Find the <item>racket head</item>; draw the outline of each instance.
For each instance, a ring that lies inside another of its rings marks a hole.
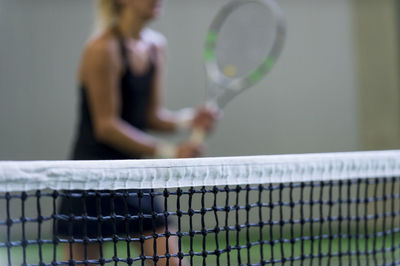
[[[204,56],[206,71],[211,84],[210,89],[210,96],[217,104],[221,108],[234,97],[241,92],[257,83],[271,70],[278,58],[282,50],[284,44],[286,32],[286,22],[281,9],[274,0],[231,0],[221,9],[212,22],[207,33],[204,49]]]

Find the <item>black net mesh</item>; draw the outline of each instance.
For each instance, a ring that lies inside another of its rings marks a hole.
[[[91,263],[102,265],[144,265],[150,262],[165,265],[265,265],[269,264],[306,265],[359,265],[367,263],[374,265],[391,265],[400,263],[400,177],[376,178],[296,183],[177,188],[171,189],[79,191],[37,191],[0,193],[1,218],[0,223],[0,258],[3,265],[87,265]]]

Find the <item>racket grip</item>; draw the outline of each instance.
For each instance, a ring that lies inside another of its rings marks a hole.
[[[204,141],[206,134],[206,133],[203,129],[199,128],[194,128],[190,137],[190,142],[196,144],[200,144]]]

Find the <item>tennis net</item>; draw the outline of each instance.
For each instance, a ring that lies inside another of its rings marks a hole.
[[[5,265],[144,265],[150,263],[164,265],[270,265],[362,265],[400,265],[400,151],[377,151],[371,152],[190,159],[170,160],[96,161],[40,161],[22,162],[8,161],[0,162],[0,264]]]

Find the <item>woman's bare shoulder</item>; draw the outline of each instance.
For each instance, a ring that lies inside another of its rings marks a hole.
[[[146,42],[157,47],[158,48],[162,50],[166,47],[167,43],[167,40],[165,36],[161,33],[149,28],[147,28],[143,30],[142,35],[142,39]]]
[[[119,50],[118,41],[111,33],[107,32],[100,33],[102,34],[95,35],[88,39],[85,45],[82,56],[78,76],[80,80],[84,81],[90,71],[104,71],[112,69],[117,71],[121,71],[121,60],[119,54]]]
[[[105,56],[109,58],[111,58],[118,54],[118,41],[114,35],[111,32],[105,31],[104,32],[91,36],[88,40],[85,45],[84,53],[84,57],[88,56],[89,57]]]

